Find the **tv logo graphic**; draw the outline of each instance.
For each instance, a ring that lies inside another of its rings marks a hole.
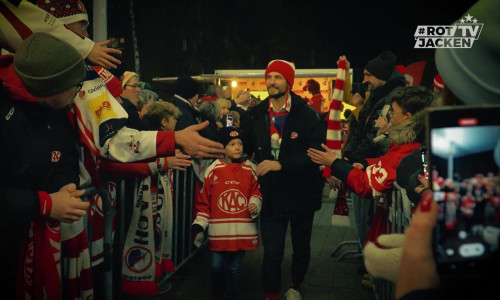
[[[416,40],[415,47],[413,48],[422,48],[426,49],[437,48],[472,48],[474,41],[478,39],[482,30],[484,23],[478,23],[478,20],[469,14],[465,16],[458,22],[453,25],[448,25],[444,26],[440,25],[419,25],[416,30],[414,35]]]

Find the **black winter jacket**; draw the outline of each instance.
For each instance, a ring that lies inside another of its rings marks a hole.
[[[263,200],[262,214],[274,216],[289,216],[294,215],[298,216],[302,214],[316,211],[320,209],[324,181],[318,166],[311,161],[306,152],[310,147],[322,150],[321,143],[325,143],[325,124],[314,109],[309,106],[305,100],[291,92],[292,99],[291,110],[285,123],[279,157],[279,161],[282,167],[280,171],[272,171],[259,179]],[[264,160],[274,160],[271,154],[270,135],[269,97],[252,109],[253,125],[251,139],[253,150],[258,163]]]
[[[0,150],[0,228],[2,228],[2,242],[4,246],[0,247],[0,256],[3,260],[2,267],[11,282],[3,280],[1,286],[13,287],[18,269],[19,263],[19,256],[24,239],[27,235],[30,222],[39,218],[39,201],[38,191],[44,191],[50,194],[59,191],[61,187],[70,183],[79,184],[79,169],[75,135],[65,111],[56,111],[41,104],[19,100],[13,100],[0,81],[0,139],[2,143]],[[7,295],[12,292],[9,288]]]
[[[371,93],[369,98],[366,103],[360,111],[358,121],[353,128],[349,128],[352,133],[351,138],[349,142],[343,150],[343,155],[348,158],[350,162],[354,162],[361,158],[367,158],[377,157],[385,153],[380,153],[379,148],[373,139],[377,134],[378,128],[374,127],[375,120],[379,117],[379,113],[385,105],[391,105],[392,101],[392,94],[397,90],[405,86],[406,80],[396,69],[383,87],[382,85]]]

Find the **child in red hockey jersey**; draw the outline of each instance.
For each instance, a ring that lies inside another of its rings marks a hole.
[[[201,197],[195,204],[195,219],[192,225],[192,233],[202,232],[208,225],[209,247],[212,252],[211,266],[212,270],[212,286],[214,294],[222,294],[227,300],[237,297],[241,265],[245,250],[252,250],[258,248],[257,224],[255,219],[260,211],[262,199],[254,164],[248,160],[240,161],[243,151],[243,143],[239,131],[233,127],[223,127],[218,132],[218,141],[225,146],[225,158],[215,160],[208,168],[205,173],[205,179]]]

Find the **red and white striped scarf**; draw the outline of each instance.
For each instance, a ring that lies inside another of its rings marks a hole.
[[[346,63],[345,59],[339,59],[338,64],[337,75],[329,111],[326,119],[327,123],[327,127],[326,144],[329,148],[334,150],[334,152],[338,158],[341,158],[342,138],[342,126],[340,116],[342,109],[342,102],[344,95],[344,84],[346,76]],[[345,226],[349,226],[349,211],[345,196],[346,194],[346,189],[344,184],[339,192],[336,200],[332,217],[332,225]],[[327,178],[331,176],[331,170],[330,166],[326,166],[323,170],[323,177]]]
[[[340,114],[342,110],[342,103],[344,92],[344,83],[346,75],[346,63],[345,59],[340,59],[338,63],[337,75],[329,111],[326,118],[327,126],[326,145],[331,149],[333,149],[337,157],[341,158],[342,136],[342,127],[340,119]],[[323,177],[327,178],[331,176],[331,171],[330,166],[326,166],[323,170]]]
[[[66,282],[64,299],[93,299],[93,292],[89,253],[85,230],[83,228],[83,220],[78,221],[71,224],[62,224],[51,219],[41,220],[32,221],[21,255],[21,268],[18,278],[16,299],[38,299],[57,300],[61,299],[61,258],[65,259],[67,269],[62,272]]]

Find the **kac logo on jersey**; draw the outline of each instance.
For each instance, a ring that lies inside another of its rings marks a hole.
[[[247,200],[245,196],[238,190],[234,189],[230,189],[222,193],[217,201],[218,207],[223,211],[230,214],[236,214],[241,212],[247,208]]]
[[[419,25],[414,34],[416,41],[414,48],[422,48],[426,49],[437,48],[472,48],[474,41],[478,40],[484,24],[482,23],[478,23],[478,20],[469,14],[453,25]]]

